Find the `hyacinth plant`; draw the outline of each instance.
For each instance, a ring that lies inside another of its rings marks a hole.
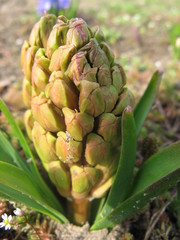
[[[0,132],[0,193],[4,198],[22,203],[35,210],[63,223],[72,222],[76,224],[82,224],[89,220],[92,230],[112,227],[131,217],[155,197],[174,186],[180,179],[180,142],[175,143],[159,151],[146,160],[139,169],[135,168],[137,139],[144,121],[156,97],[162,73],[156,71],[139,102],[135,104],[134,97],[126,85],[126,78],[123,68],[115,60],[112,50],[105,41],[102,31],[97,27],[91,29],[83,19],[74,18],[70,20],[63,16],[56,17],[46,13],[33,28],[28,41],[24,41],[21,54],[22,66],[24,74],[23,87],[23,97],[28,109],[25,113],[25,124],[28,136],[32,141],[40,160],[50,179],[56,188],[59,195],[55,195],[42,178],[35,163],[34,157],[22,133],[2,100],[0,104],[0,108],[7,118],[17,136],[27,159],[22,158],[9,142],[3,132]]]

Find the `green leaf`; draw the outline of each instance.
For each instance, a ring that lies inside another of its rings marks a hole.
[[[95,198],[91,203],[91,209],[93,210],[90,215],[89,223],[92,224],[95,220],[96,219],[97,219],[101,211],[106,200],[106,196],[105,196],[101,198]]]
[[[157,153],[152,156],[147,160],[144,163],[137,174],[135,178],[131,195],[136,193],[146,188],[157,181],[174,171],[178,168],[180,168],[180,141],[178,142],[173,144],[161,150]]]
[[[134,120],[133,113],[131,107],[128,106],[124,111],[122,119],[122,142],[121,153],[118,167],[114,182],[111,189],[102,211],[97,219],[97,221],[102,218],[109,214],[112,210],[114,208],[126,198],[131,186],[133,174],[133,172],[136,156],[136,128]]]
[[[63,209],[61,205],[49,188],[47,186],[39,173],[35,163],[34,157],[27,143],[23,134],[16,123],[13,117],[4,103],[0,98],[0,108],[2,112],[3,112],[11,126],[19,141],[23,149],[28,160],[30,160],[28,163],[29,166],[31,170],[32,175],[32,179],[34,179],[39,186],[42,191],[43,194],[46,199],[52,207],[55,206],[59,209],[59,211],[63,212]],[[17,166],[21,165],[21,163],[20,158],[19,158],[14,155],[13,159],[16,159],[16,162],[15,160]],[[2,159],[2,161],[5,161],[5,159]],[[28,173],[27,170],[26,173]]]
[[[131,217],[141,209],[149,202],[153,199],[158,196],[172,187],[176,185],[177,181],[180,181],[180,170],[178,167],[178,169],[165,176],[165,177],[160,179],[160,180],[149,186],[143,190],[133,195],[123,202],[116,208],[112,210],[110,214],[94,224],[91,228],[91,230],[96,230],[106,228],[111,228],[115,226],[117,224],[119,224],[128,218]]]
[[[12,197],[16,200],[19,201],[36,210],[43,213],[53,217],[64,222],[68,222],[68,220],[59,212],[51,207],[47,201],[42,194],[41,189],[40,191],[39,187],[34,180],[29,178],[29,177],[26,173],[14,166],[10,164],[2,162],[0,162],[0,191],[4,195],[9,196],[11,199]]]
[[[28,165],[25,160],[23,160],[21,156],[19,154],[13,147],[3,133],[0,130],[0,161],[3,161],[17,166],[21,169],[27,172],[30,170]]]
[[[153,198],[159,195],[170,188],[175,185],[177,181],[180,181],[180,141],[173,144],[160,151],[149,158],[143,165],[137,174],[134,181],[133,185],[132,190],[128,199],[121,203],[115,208],[109,214],[104,217],[98,219],[93,226],[92,230],[98,229],[106,227],[112,227],[116,224],[121,222],[130,217],[145,205]]]
[[[42,196],[41,195],[41,191],[34,180],[29,177],[30,176],[20,169],[8,163],[2,162],[0,162],[0,183],[8,186],[24,193],[31,195],[37,199],[38,200],[43,200]]]
[[[15,201],[21,203],[22,203],[28,207],[36,211],[47,215],[57,221],[59,221],[63,223],[68,223],[68,220],[59,212],[58,212],[54,209],[53,209],[49,206],[35,200],[24,193],[16,190],[7,186],[7,185],[0,184],[0,193],[2,193],[3,198],[8,200],[11,201]]]
[[[146,90],[140,100],[136,106],[134,110],[134,115],[136,126],[137,135],[138,135],[143,124],[149,112],[156,97],[160,83],[162,75],[162,73],[158,71],[156,71],[153,75],[151,80]]]
[[[179,228],[180,226],[180,181],[177,185],[177,199],[174,201],[178,203],[177,204],[175,210],[177,213],[177,223]]]
[[[19,127],[16,123],[15,120],[9,111],[2,99],[0,99],[0,110],[3,112],[12,128],[22,147],[27,158],[32,160],[29,164],[30,168],[31,166],[32,171],[37,171],[37,168],[34,159],[33,155],[28,145],[22,132]]]

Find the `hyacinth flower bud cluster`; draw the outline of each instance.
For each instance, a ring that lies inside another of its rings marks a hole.
[[[33,142],[38,155],[51,180],[55,185],[58,191],[62,196],[74,199],[86,199],[102,197],[112,185],[117,168],[119,158],[121,141],[121,118],[124,108],[128,105],[133,105],[134,100],[132,95],[126,86],[126,78],[122,67],[115,62],[113,53],[109,45],[105,42],[103,34],[99,27],[91,29],[83,19],[79,18],[75,18],[68,20],[63,16],[56,17],[48,14],[41,17],[40,21],[35,24],[30,35],[29,40],[24,42],[22,49],[21,56],[22,67],[24,72],[23,89],[23,95],[24,101],[28,108],[25,114],[25,123],[28,135]]]

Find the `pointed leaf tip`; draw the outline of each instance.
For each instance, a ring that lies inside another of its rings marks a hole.
[[[132,112],[132,108],[129,104],[124,110],[124,114],[126,112]]]
[[[158,84],[160,84],[162,77],[162,76],[164,72],[162,69],[161,70],[157,70],[154,74],[153,76],[159,75],[158,76],[158,77],[154,79],[158,81]]]

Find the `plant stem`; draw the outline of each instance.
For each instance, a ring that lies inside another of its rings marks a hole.
[[[86,222],[87,222],[89,218],[90,206],[90,201],[87,199],[73,199],[68,201],[68,212],[69,218],[71,221],[73,223],[77,225],[82,225]]]

